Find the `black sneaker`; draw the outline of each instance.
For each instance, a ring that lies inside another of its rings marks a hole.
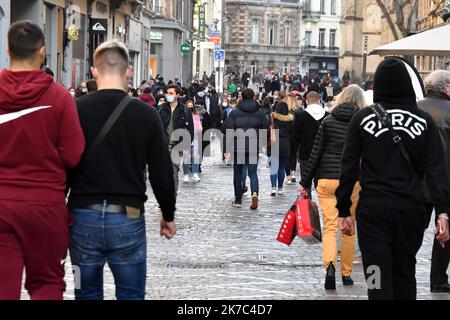
[[[346,286],[351,286],[355,283],[354,282],[351,277],[352,276],[342,276],[343,285]]]
[[[431,293],[450,293],[450,285],[447,283],[443,283],[445,284],[431,284],[430,289]]]
[[[336,289],[335,276],[335,268],[333,264],[334,263],[330,263],[327,268],[327,271],[325,281],[325,289],[328,290],[334,290]]]
[[[242,189],[242,194],[244,194],[248,192],[248,187],[246,186],[245,185]]]

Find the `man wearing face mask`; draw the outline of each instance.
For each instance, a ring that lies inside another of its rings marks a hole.
[[[77,95],[77,98],[87,94],[88,92],[86,84],[86,82],[81,82],[79,87],[79,91]]]
[[[76,95],[76,91],[74,87],[70,87],[69,90],[68,89],[70,95],[71,95],[74,99]]]
[[[191,143],[194,136],[194,126],[192,117],[192,113],[186,112],[185,106],[179,102],[179,97],[181,93],[181,88],[177,85],[172,84],[166,87],[165,94],[166,103],[162,105],[159,112],[164,130],[166,133],[169,150],[171,153],[175,146],[182,141],[182,138],[175,140],[173,139],[172,135],[177,129],[188,130],[191,138]],[[176,163],[172,161],[173,170],[175,186],[175,193],[178,189],[179,179],[178,177],[180,168],[181,161]]]
[[[69,242],[69,215],[65,202],[66,172],[77,165],[84,150],[85,142],[74,100],[66,89],[55,83],[53,78],[41,70],[46,55],[44,35],[40,27],[29,21],[20,21],[11,25],[8,35],[8,50],[11,65],[9,70],[2,70],[0,78],[0,133],[2,137],[0,151],[0,300],[20,299],[24,267],[26,271],[25,286],[32,300],[61,300],[65,289],[64,274],[64,264]]]

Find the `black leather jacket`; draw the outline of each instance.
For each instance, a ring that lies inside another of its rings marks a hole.
[[[418,102],[418,107],[424,111],[431,115],[435,123],[442,141],[444,150],[445,162],[448,174],[447,180],[447,184],[450,185],[450,97],[442,92],[432,92],[434,91],[428,93],[426,98],[423,100]],[[427,198],[427,202],[431,203],[431,198],[425,181],[425,194]]]

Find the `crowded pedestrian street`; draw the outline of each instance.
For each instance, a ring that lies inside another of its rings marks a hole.
[[[250,202],[249,197],[244,198],[243,209],[231,209],[230,204],[233,198],[232,185],[232,168],[227,167],[221,162],[217,141],[213,145],[213,156],[204,159],[202,180],[199,184],[190,183],[180,185],[177,207],[178,232],[176,237],[168,241],[159,236],[159,208],[149,189],[150,198],[146,205],[148,258],[147,299],[156,300],[338,300],[367,300],[367,288],[360,259],[355,260],[353,276],[355,283],[352,287],[345,287],[337,280],[337,291],[326,291],[323,287],[324,270],[322,266],[322,249],[321,244],[310,245],[297,238],[290,247],[275,241],[285,214],[298,195],[298,184],[287,186],[284,196],[270,197],[270,188],[269,169],[265,167],[268,159],[262,158],[259,174],[261,187],[260,208],[256,211],[249,211]],[[421,300],[450,300],[448,293],[431,294],[429,288],[429,275],[433,237],[433,228],[431,224],[425,235],[424,242],[417,256],[417,298]],[[105,296],[107,300],[115,299],[114,281],[110,270],[106,266],[104,284]],[[74,299],[73,291],[74,283],[71,264],[66,261],[66,274],[67,288],[64,298],[70,300]],[[313,191],[313,197],[317,202],[317,195]],[[25,290],[22,297],[26,297]]]
[[[450,32],[450,0],[319,0],[0,0],[0,263],[0,300],[131,300],[172,301],[179,315],[209,315],[212,308],[174,304],[198,301],[274,301],[287,306],[286,301],[379,301],[450,300],[450,44],[444,40]],[[254,314],[268,314],[262,304],[251,308]],[[234,309],[224,303],[222,315],[234,315]]]

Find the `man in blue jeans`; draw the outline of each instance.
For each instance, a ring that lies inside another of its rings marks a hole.
[[[103,268],[107,261],[114,277],[117,299],[144,300],[146,292],[146,234],[144,214],[144,204],[147,199],[146,192],[146,184],[144,172],[147,164],[151,186],[162,211],[160,235],[169,239],[173,237],[176,231],[174,216],[176,198],[172,164],[167,145],[167,139],[157,111],[137,99],[127,98],[126,85],[131,72],[128,66],[129,56],[127,48],[120,42],[113,40],[105,43],[98,47],[94,55],[94,65],[91,71],[98,84],[98,91],[90,95],[86,95],[76,100],[82,128],[87,142],[87,149],[79,165],[71,175],[69,184],[71,188],[68,204],[74,221],[70,231],[70,254],[75,273],[75,299],[80,300],[102,300],[104,296],[103,291]],[[93,143],[106,122],[122,102],[128,102],[125,108],[101,142]]]
[[[254,93],[252,89],[245,89],[242,93],[242,97],[243,101],[239,103],[235,110],[231,112],[225,123],[226,131],[226,152],[225,157],[229,159],[233,151],[234,165],[234,186],[235,200],[231,205],[236,208],[242,208],[243,171],[247,168],[250,179],[250,187],[252,195],[252,203],[250,208],[255,211],[258,207],[258,202],[259,186],[257,173],[258,155],[261,150],[259,141],[260,131],[268,129],[268,122],[263,111],[254,99]]]

